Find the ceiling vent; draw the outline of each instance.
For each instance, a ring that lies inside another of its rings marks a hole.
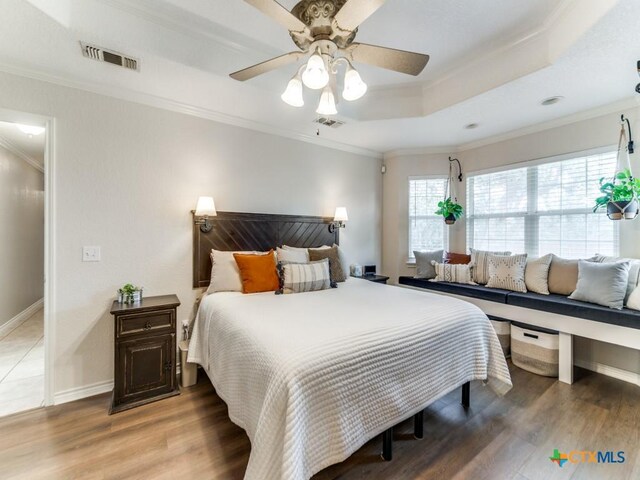
[[[338,128],[342,126],[345,122],[338,120],[331,119],[326,117],[319,117],[314,120],[314,123],[316,123],[333,128]]]
[[[112,51],[104,49],[103,48],[81,42],[82,53],[86,57],[99,61],[108,63],[128,69],[132,70],[139,71],[139,62],[137,59]]]

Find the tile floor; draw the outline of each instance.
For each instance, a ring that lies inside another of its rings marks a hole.
[[[14,413],[43,406],[44,400],[44,343],[43,310],[41,309],[21,324],[0,338],[0,417]]]

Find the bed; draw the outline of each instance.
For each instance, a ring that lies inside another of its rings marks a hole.
[[[337,288],[300,294],[275,295],[271,292],[247,295],[237,292],[220,292],[207,295],[202,299],[193,328],[188,361],[200,364],[208,375],[218,394],[228,405],[230,419],[246,431],[252,446],[245,480],[272,479],[305,480],[326,467],[344,460],[370,439],[418,412],[442,396],[472,380],[483,380],[500,395],[511,389],[510,375],[497,337],[484,312],[469,303],[437,295],[350,278]]]

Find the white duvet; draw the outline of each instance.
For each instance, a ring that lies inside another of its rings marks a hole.
[[[188,360],[203,366],[221,398],[227,403],[230,419],[248,433],[252,447],[245,480],[305,480],[327,466],[344,460],[371,438],[412,415],[465,382],[477,379],[485,380],[500,395],[511,389],[510,375],[498,339],[487,317],[476,307],[466,302],[434,294],[378,284],[361,279],[350,279],[335,289],[291,295],[223,293],[211,294],[203,299],[194,325]]]

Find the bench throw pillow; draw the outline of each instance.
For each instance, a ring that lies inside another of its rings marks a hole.
[[[333,247],[313,249],[308,249],[310,261],[314,261],[328,259],[329,261],[330,274],[332,282],[344,282],[347,278],[345,273],[343,270],[339,257],[338,247],[335,244]]]
[[[634,310],[640,310],[640,285],[633,290],[633,291],[629,297],[626,304],[627,308]]]
[[[551,253],[537,259],[528,259],[525,272],[525,283],[528,291],[545,295],[549,295],[548,280],[549,271],[551,263],[553,257]]]
[[[525,280],[525,273],[527,261],[527,254],[521,254],[512,256],[504,255],[489,255],[487,259],[489,278],[486,285],[489,288],[496,288],[523,293],[527,292]]]
[[[474,272],[474,276],[473,280],[479,284],[485,285],[489,279],[488,263],[487,259],[489,255],[495,255],[508,256],[512,253],[508,251],[501,252],[483,251],[482,250],[470,249],[471,255],[471,263],[475,264]]]
[[[472,264],[445,264],[432,261],[432,265],[434,266],[436,273],[436,277],[428,281],[434,282],[445,282],[477,285],[472,279],[472,274],[473,268]]]
[[[627,303],[632,293],[640,283],[640,259],[613,257],[598,254],[587,260],[598,263],[622,262],[626,261],[630,263],[629,276],[625,298],[625,304]]]
[[[596,263],[584,260],[580,260],[578,263],[579,272],[576,290],[569,297],[570,299],[592,303],[616,309],[622,309],[627,289],[628,279],[630,266],[630,262]]]
[[[283,263],[279,264],[282,282],[282,290],[284,294],[309,292],[323,290],[331,288],[330,271],[328,258],[323,260],[307,263]]]
[[[467,264],[471,263],[471,257],[470,255],[451,252],[444,252],[444,264]]]
[[[437,250],[435,251],[413,251],[416,262],[416,278],[431,279],[436,277],[436,272],[434,267],[431,262],[434,261],[442,264],[444,251],[442,250]]]
[[[548,287],[550,293],[563,295],[567,296],[571,294],[576,288],[578,277],[578,260],[574,260],[564,259],[555,255],[553,255],[552,261],[550,266],[548,278]]]

